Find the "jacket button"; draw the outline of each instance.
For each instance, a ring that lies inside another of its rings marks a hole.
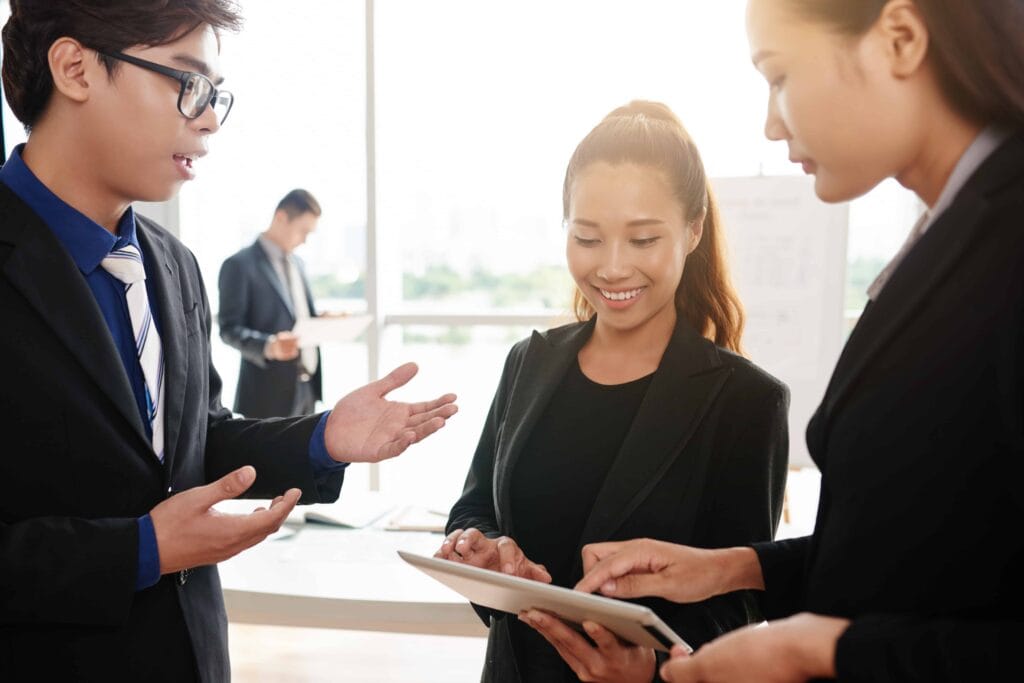
[[[179,572],[177,581],[178,581],[179,586],[184,586],[186,583],[192,571],[191,569],[184,569]]]

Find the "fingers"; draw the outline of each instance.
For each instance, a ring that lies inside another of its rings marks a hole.
[[[238,516],[233,520],[238,524],[235,529],[236,541],[241,547],[237,548],[233,554],[259,543],[270,534],[278,530],[294,508],[301,496],[301,489],[290,489],[284,494],[274,499],[269,508],[256,510],[248,515]]]
[[[506,536],[502,536],[497,540],[496,545],[498,556],[498,570],[504,573],[514,575],[518,574],[517,570],[522,561],[522,554],[517,544],[510,538]]]
[[[442,417],[434,417],[412,428],[403,431],[399,437],[382,445],[375,455],[375,461],[378,462],[399,456],[413,444],[421,441],[440,429],[446,424],[446,419]],[[453,415],[455,410],[450,411]]]
[[[374,462],[378,462],[396,457],[404,452],[411,445],[417,441],[416,432],[412,430],[405,430],[397,439],[387,442],[381,446],[373,457],[368,460]]]
[[[574,589],[589,593],[614,591],[616,580],[634,569],[633,562],[629,559],[617,554],[613,554],[605,559],[598,561],[589,568],[585,569],[585,575],[576,585]],[[586,554],[583,560],[586,564]]]
[[[458,406],[452,403],[447,403],[430,410],[421,412],[412,411],[406,422],[406,426],[412,428],[438,417],[446,419],[458,412]]]
[[[467,560],[473,553],[475,545],[479,540],[483,538],[483,534],[478,530],[474,528],[464,530],[461,535],[453,541],[453,552],[460,557]]]
[[[456,394],[452,393],[448,393],[434,400],[409,404],[410,411],[413,415],[430,412],[434,411],[445,406],[453,403],[457,398]]]
[[[454,546],[460,536],[464,533],[464,529],[456,529],[447,535],[438,551],[433,556],[444,559],[458,559],[461,557],[455,553]]]
[[[282,496],[276,497],[272,502],[267,512],[271,514],[272,523],[274,524],[272,531],[277,531],[294,509],[301,497],[302,491],[297,488],[287,490]]]
[[[542,565],[527,561],[527,578],[544,583],[551,583],[553,579],[550,574],[543,565]]]
[[[683,658],[674,658],[663,664],[660,670],[660,674],[662,679],[670,683],[697,683],[702,680],[696,666],[695,662],[692,658],[687,657]]]
[[[415,427],[411,430],[412,434],[412,442],[418,442],[442,428],[446,423],[446,419],[442,417],[434,417],[429,420]]]
[[[580,678],[600,665],[600,656],[584,638],[559,619],[537,610],[528,610],[518,617],[537,631],[557,650],[559,654]]]
[[[384,377],[370,384],[374,387],[376,394],[382,397],[394,390],[408,383],[418,372],[418,366],[414,363],[410,362],[402,365],[392,371]]]
[[[670,655],[672,658],[691,657],[691,651],[684,646],[679,644],[675,644],[677,645],[673,645],[670,651]]]
[[[600,588],[600,593],[607,596],[613,596],[621,599],[657,596],[668,598],[671,587],[667,583],[664,577],[658,574],[629,574],[604,582]]]
[[[620,551],[625,544],[622,542],[605,542],[588,544],[584,546],[581,553],[583,561],[583,566],[584,574],[587,574],[594,565],[601,560]]]
[[[201,507],[208,508],[221,501],[234,498],[245,492],[256,479],[256,469],[248,465],[242,467],[207,485],[196,487],[181,495],[194,495]]]
[[[598,647],[598,649],[606,652],[610,655],[617,654],[620,650],[624,649],[622,643],[615,634],[597,623],[589,621],[585,621],[582,625],[588,635]]]

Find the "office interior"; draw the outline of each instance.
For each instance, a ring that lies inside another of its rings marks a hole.
[[[814,198],[810,179],[786,159],[786,147],[763,139],[766,84],[749,63],[742,0],[712,2],[527,0],[510,5],[459,0],[297,0],[289,3],[244,0],[245,28],[239,35],[223,35],[222,69],[236,101],[229,120],[197,167],[197,179],[168,203],[136,207],[176,233],[197,256],[215,312],[219,264],[263,231],[278,199],[295,186],[309,189],[324,206],[318,230],[300,250],[320,309],[372,316],[367,332],[351,341],[323,345],[324,397],[338,397],[410,359],[420,365],[420,375],[398,398],[456,392],[461,411],[443,431],[391,462],[350,467],[341,496],[365,495],[427,510],[447,510],[458,495],[509,347],[532,331],[568,321],[572,288],[564,263],[561,193],[565,165],[578,141],[610,110],[633,99],[659,100],[673,108],[697,142],[723,205],[733,272],[749,318],[745,343],[750,357],[793,388],[792,448],[786,519],[779,534],[798,535],[812,528],[818,480],[802,442],[805,420],[821,396],[843,341],[865,305],[867,286],[897,250],[923,207],[912,194],[891,180],[849,204],[828,207]],[[232,620],[230,640],[236,682],[337,680],[340,665],[349,681],[452,681],[477,679],[486,643],[483,636],[252,623]],[[213,362],[224,380],[223,401],[230,406],[238,376],[238,353],[215,338]],[[25,138],[5,102],[3,116],[6,152]]]

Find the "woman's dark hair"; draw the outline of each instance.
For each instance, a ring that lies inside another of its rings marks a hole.
[[[675,297],[676,311],[700,333],[720,346],[740,353],[744,315],[742,306],[729,277],[720,218],[701,158],[695,144],[675,114],[664,104],[646,101],[634,101],[611,112],[579,143],[568,165],[563,188],[563,217],[567,220],[575,182],[580,173],[593,163],[602,162],[614,165],[629,163],[661,171],[679,202],[687,223],[703,217],[703,234],[699,245],[688,257]],[[579,320],[589,319],[596,313],[578,289],[574,295],[574,313]]]
[[[279,202],[275,211],[284,211],[290,221],[306,213],[311,213],[315,216],[321,216],[321,208],[319,203],[311,193],[303,189],[294,189],[284,196]]]
[[[999,124],[1016,128],[1024,125],[1024,0],[914,0],[922,15],[930,36],[929,56],[937,71],[941,86],[948,100],[964,115],[981,124]],[[841,34],[861,35],[873,25],[889,0],[787,0],[801,16],[830,25]]]
[[[3,49],[2,81],[11,110],[29,131],[36,124],[45,110],[53,91],[53,82],[48,63],[48,52],[53,43],[63,37],[74,38],[87,47],[101,52],[116,52],[136,45],[157,46],[172,42],[202,25],[209,25],[216,31],[237,31],[241,25],[241,16],[233,0],[10,0],[10,16],[2,31]],[[100,56],[111,76],[118,67],[119,62]]]

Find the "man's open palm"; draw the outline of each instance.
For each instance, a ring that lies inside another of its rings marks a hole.
[[[448,418],[457,412],[454,394],[447,394],[428,402],[408,403],[386,400],[387,394],[411,380],[419,370],[415,363],[407,363],[397,368],[383,378],[351,392],[338,401],[328,419],[325,436],[328,451],[332,458],[340,462],[377,462],[400,455],[412,444],[420,441],[442,427]]]

